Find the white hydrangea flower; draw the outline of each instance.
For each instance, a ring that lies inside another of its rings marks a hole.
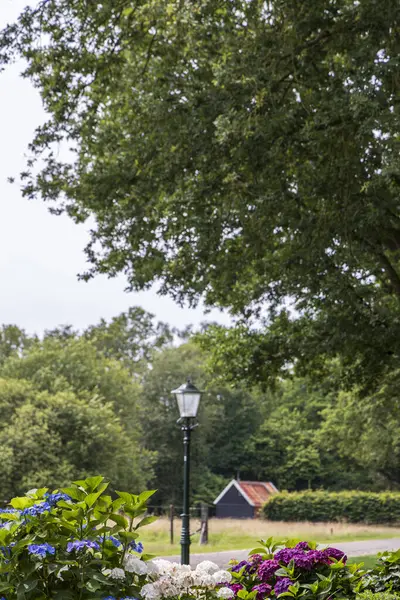
[[[155,584],[151,583],[144,585],[141,590],[141,594],[145,600],[160,600],[162,596],[160,592],[160,591]]]
[[[136,573],[134,574],[142,575],[147,574],[148,570],[145,562],[130,554],[128,554],[125,558],[124,562],[125,570],[131,573]]]
[[[153,576],[155,576],[159,574],[159,569],[156,563],[158,562],[154,560],[150,560],[146,562],[147,567],[147,571],[148,575]]]
[[[183,565],[165,560],[161,559],[146,562],[147,574],[152,582],[145,585],[142,589],[142,595],[145,600],[154,600],[169,599],[173,597],[184,596],[188,595],[198,597],[198,592],[196,588],[205,588],[214,589],[217,583],[228,583],[231,579],[231,575],[226,571],[220,569],[217,565],[210,561],[202,561],[194,571],[189,565]],[[134,564],[131,557],[126,564],[126,571],[135,567],[133,572],[137,572],[138,565],[136,564],[137,558]],[[229,594],[229,599],[233,596]]]
[[[158,574],[160,575],[171,572],[175,566],[177,567],[181,566],[177,563],[170,562],[164,559],[154,559],[156,560],[151,560],[147,562],[149,568],[148,572],[152,574]]]
[[[188,565],[182,565],[178,563],[172,562],[171,563],[170,561],[169,566],[165,565],[162,566],[160,570],[166,575],[170,575],[172,577],[178,577],[186,573],[191,573],[191,567]],[[164,562],[168,562],[169,561],[162,561]]]
[[[229,600],[234,597],[234,593],[231,589],[226,587],[221,587],[217,592],[217,597],[222,599],[225,600]]]
[[[186,589],[194,585],[198,585],[193,573],[190,568],[188,569],[190,570],[183,570],[175,575],[174,580],[177,586],[181,588]]]
[[[196,571],[193,573],[195,581],[194,585],[198,586],[207,587],[213,587],[215,586],[215,582],[213,578],[213,575],[211,575],[206,572],[200,572]]]
[[[119,568],[114,568],[110,571],[109,576],[112,579],[118,580],[122,580],[125,579],[125,572],[123,569]]]
[[[182,592],[172,579],[168,577],[164,577],[159,580],[156,584],[162,597],[167,598],[177,596]]]
[[[213,580],[215,584],[220,583],[227,583],[231,582],[232,578],[232,574],[227,571],[223,570],[218,571],[212,575]]]
[[[205,572],[212,575],[213,574],[220,570],[220,567],[214,563],[208,560],[206,560],[201,562],[197,565],[196,570],[198,572]]]

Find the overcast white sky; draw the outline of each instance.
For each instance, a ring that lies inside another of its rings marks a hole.
[[[182,309],[169,298],[158,296],[155,291],[128,294],[124,292],[125,282],[123,277],[111,280],[104,277],[98,277],[88,283],[78,281],[76,274],[85,270],[84,247],[88,238],[85,227],[76,225],[66,217],[51,216],[43,202],[23,199],[17,185],[9,185],[6,177],[17,175],[24,166],[24,154],[36,126],[44,120],[44,113],[39,96],[30,83],[19,76],[20,67],[12,66],[0,75],[0,323],[14,323],[32,332],[40,333],[44,330],[63,324],[71,324],[78,329],[97,322],[102,317],[108,319],[134,305],[139,305],[153,313],[161,320],[180,327],[190,323],[197,324],[204,320],[214,320],[228,324],[229,317],[216,310],[205,316],[202,309]],[[0,27],[15,19],[29,0],[0,0]]]

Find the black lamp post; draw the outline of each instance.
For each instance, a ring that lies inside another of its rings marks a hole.
[[[183,492],[183,506],[181,540],[181,564],[190,565],[190,525],[189,502],[190,457],[190,436],[192,429],[196,426],[195,421],[202,392],[197,389],[192,383],[189,378],[187,382],[172,392],[176,397],[180,414],[179,422],[182,424],[184,451],[184,469]]]

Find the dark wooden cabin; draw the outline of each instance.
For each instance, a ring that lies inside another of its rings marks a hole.
[[[232,480],[224,489],[214,502],[216,509],[216,517],[223,518],[254,518],[259,516],[262,507],[268,500],[271,495],[279,492],[272,482],[256,482]]]

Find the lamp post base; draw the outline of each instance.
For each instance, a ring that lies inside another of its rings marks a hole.
[[[182,528],[180,544],[181,544],[181,564],[186,565],[190,565],[190,545],[191,541],[190,540],[189,521],[190,517],[189,514],[182,514]]]

